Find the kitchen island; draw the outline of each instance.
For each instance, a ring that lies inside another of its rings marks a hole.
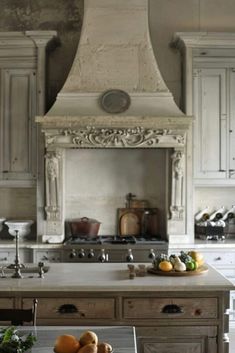
[[[94,326],[98,325],[127,326],[135,326],[139,352],[163,352],[172,353],[176,351],[203,353],[225,353],[228,349],[228,343],[225,336],[228,331],[228,316],[226,312],[229,306],[229,291],[233,289],[233,284],[212,267],[208,266],[208,272],[200,275],[183,277],[160,276],[148,274],[144,277],[137,277],[130,279],[126,264],[114,263],[78,264],[59,263],[50,265],[49,271],[45,274],[45,278],[28,278],[26,273],[24,279],[0,278],[0,306],[31,307],[33,297],[38,299],[38,325],[77,325]]]

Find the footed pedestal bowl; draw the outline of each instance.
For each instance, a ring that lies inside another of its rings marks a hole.
[[[9,234],[15,237],[17,232],[18,232],[19,237],[24,237],[30,233],[30,229],[33,222],[32,220],[10,220],[4,223],[8,226],[8,230]]]

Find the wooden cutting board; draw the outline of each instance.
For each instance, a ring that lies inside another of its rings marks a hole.
[[[122,215],[119,220],[119,231],[121,236],[130,236],[128,235],[139,236],[141,233],[141,225],[139,217],[136,213],[131,211],[128,211]]]
[[[118,235],[123,236],[133,235],[134,236],[141,236],[143,215],[146,209],[144,208],[119,208],[118,211]],[[156,236],[156,222],[157,222],[158,225],[158,219],[157,208],[147,208],[154,211],[155,213],[156,220],[157,221],[152,223],[154,224],[149,224],[150,228],[152,228],[153,229],[149,229],[149,235],[152,236]],[[154,221],[154,218],[151,220]]]

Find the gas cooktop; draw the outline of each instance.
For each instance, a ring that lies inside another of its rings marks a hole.
[[[147,244],[151,243],[152,244],[157,243],[157,244],[166,242],[161,239],[161,237],[157,236],[136,237],[131,235],[127,236],[121,236],[115,235],[117,236],[109,235],[101,235],[99,236],[90,237],[86,236],[72,236],[66,239],[65,238],[64,244],[68,245],[69,244],[142,244]]]

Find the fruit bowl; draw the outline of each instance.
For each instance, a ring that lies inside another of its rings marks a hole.
[[[208,272],[208,267],[205,265],[200,266],[197,270],[191,271],[183,271],[181,272],[173,270],[166,272],[168,271],[162,271],[152,267],[147,268],[148,273],[149,273],[161,276],[171,276],[175,277],[182,276],[193,276],[202,274]]]
[[[80,337],[74,337],[76,336],[66,334],[58,336],[55,342],[54,349],[54,353],[112,353],[113,351],[112,347],[109,343],[105,342],[100,342],[95,332],[89,330],[82,333]]]
[[[8,233],[14,237],[16,236],[16,232],[18,231],[19,238],[20,237],[24,237],[30,233],[30,229],[33,222],[32,220],[11,220],[4,223],[8,226]]]
[[[147,269],[149,273],[167,276],[189,276],[201,274],[207,272],[208,270],[207,266],[204,263],[203,255],[201,253],[193,250],[186,252],[181,250],[179,255],[171,254],[172,255],[161,254],[156,257],[153,262],[153,266]]]

